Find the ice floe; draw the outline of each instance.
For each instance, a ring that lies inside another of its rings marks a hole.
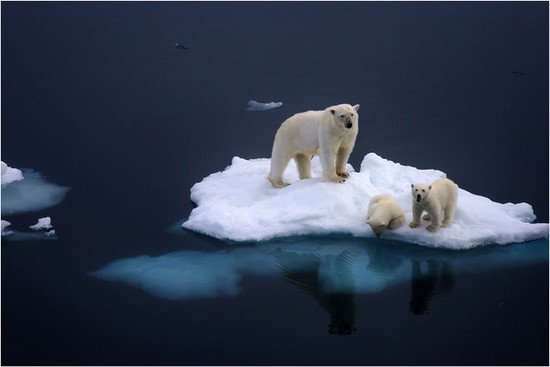
[[[116,260],[91,274],[103,280],[122,282],[144,290],[153,295],[171,300],[205,298],[224,296],[236,296],[241,290],[242,279],[252,276],[259,277],[280,277],[303,290],[314,298],[338,294],[376,293],[398,283],[411,282],[413,298],[417,304],[412,312],[422,313],[423,299],[433,295],[424,294],[426,281],[433,282],[432,291],[450,292],[456,273],[473,272],[548,262],[548,240],[539,240],[521,245],[517,244],[503,247],[491,246],[459,252],[410,245],[393,241],[369,239],[338,239],[326,238],[298,238],[270,241],[258,246],[237,246],[233,248],[211,252],[195,251],[178,251],[159,256],[140,256]]]
[[[12,231],[8,230],[4,230],[8,227],[11,226],[11,223],[7,221],[3,220],[1,220],[1,235],[3,236],[8,235],[12,233]]]
[[[252,100],[251,99],[248,103],[247,110],[252,111],[260,111],[274,109],[279,108],[284,104],[281,102],[273,102],[263,103]]]
[[[42,217],[44,218],[39,218],[37,223],[33,225],[29,226],[30,229],[35,230],[49,229],[52,228],[51,222],[51,218],[49,217]]]
[[[383,238],[428,246],[455,249],[466,249],[482,245],[518,243],[548,237],[548,223],[530,223],[537,219],[530,204],[496,203],[485,197],[474,194],[459,188],[457,209],[454,224],[433,234],[424,229],[428,223],[424,220],[419,228],[411,229],[407,225],[412,220],[410,183],[429,183],[440,177],[447,177],[444,172],[431,169],[419,169],[386,160],[371,152],[363,158],[360,172],[355,172],[349,164],[350,178],[343,184],[334,184],[323,179],[318,157],[314,157],[312,164],[313,179],[299,180],[295,164],[292,160],[285,173],[285,180],[292,184],[282,189],[274,189],[266,179],[270,163],[269,159],[245,159],[234,157],[230,166],[221,172],[213,173],[191,188],[191,200],[197,204],[186,221],[182,224],[184,228],[222,239],[240,242],[247,241],[263,241],[275,238],[294,236],[336,234],[370,238],[375,236],[365,221],[369,201],[375,195],[386,193],[393,195],[405,211],[406,224],[397,230],[384,232]]]
[[[1,183],[2,187],[11,183],[17,181],[23,180],[23,176],[22,171],[16,168],[9,167],[7,164],[2,161],[1,164]]]

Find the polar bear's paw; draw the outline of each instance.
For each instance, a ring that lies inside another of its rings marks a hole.
[[[423,220],[427,221],[431,221],[431,217],[430,215],[426,213],[426,215],[425,213],[422,217]]]
[[[289,186],[289,184],[285,182],[281,179],[275,179],[271,177],[267,176],[268,179],[274,188],[283,188],[287,186]]]
[[[347,171],[340,171],[342,172],[337,172],[337,175],[343,178],[347,178],[345,179],[349,178],[350,175],[349,174]]]
[[[436,226],[431,224],[426,227],[426,229],[430,232],[434,232],[438,231],[440,227],[438,226]]]
[[[336,183],[344,183],[346,180],[346,178],[342,177],[337,174],[333,174],[327,177],[329,181]]]

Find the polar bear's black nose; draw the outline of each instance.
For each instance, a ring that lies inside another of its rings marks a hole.
[[[421,196],[419,193],[417,196],[417,202],[420,202],[421,198]]]
[[[348,123],[344,126],[347,126],[345,127],[349,129],[353,126],[352,123]]]

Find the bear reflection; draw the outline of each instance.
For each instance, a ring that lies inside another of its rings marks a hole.
[[[297,286],[316,301],[330,316],[330,322],[328,331],[330,334],[347,335],[355,332],[356,313],[353,275],[351,269],[351,258],[349,253],[345,250],[336,255],[331,254],[323,255],[308,253],[303,254],[284,251],[279,248],[273,254],[284,279]]]
[[[420,315],[429,314],[429,303],[434,296],[446,295],[450,293],[454,285],[454,277],[450,263],[445,261],[428,260],[424,262],[413,260],[411,264],[411,289],[410,312],[416,315]],[[424,265],[425,271],[422,270]]]

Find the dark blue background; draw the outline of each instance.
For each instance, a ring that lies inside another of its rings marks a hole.
[[[156,255],[182,249],[212,250],[227,244],[187,232],[177,236],[164,230],[192,210],[188,189],[208,174],[224,169],[235,155],[245,158],[269,157],[274,133],[281,122],[294,113],[338,103],[361,103],[360,132],[350,162],[357,169],[364,155],[371,151],[402,164],[443,170],[462,188],[500,202],[529,202],[541,222],[548,222],[548,3],[248,3],[34,3],[2,2],[2,160],[15,167],[33,167],[55,182],[73,188],[62,204],[42,212],[8,217],[14,223],[33,223],[38,215],[51,215],[60,239],[54,242],[2,243],[2,364],[548,364],[548,266],[461,276],[461,286],[439,307],[439,314],[418,318],[408,312],[409,285],[397,286],[374,296],[360,296],[363,328],[355,335],[340,339],[327,333],[323,312],[289,284],[277,280],[247,279],[240,297],[184,302],[165,301],[123,285],[103,282],[86,274],[115,259],[143,254]],[[264,112],[244,111],[248,100],[284,102],[282,109]],[[505,312],[486,307],[487,296],[499,300],[503,292],[518,301]],[[174,48],[174,42],[183,42],[189,50]],[[462,327],[476,318],[473,329]]]

